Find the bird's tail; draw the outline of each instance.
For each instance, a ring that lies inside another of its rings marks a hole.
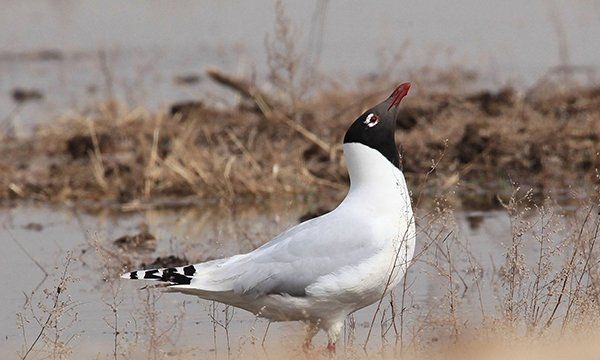
[[[124,273],[121,277],[127,279],[135,279],[157,281],[162,282],[166,282],[172,285],[189,285],[191,282],[194,275],[197,271],[197,265],[186,265],[188,266],[177,267],[173,267],[158,269],[141,270]]]

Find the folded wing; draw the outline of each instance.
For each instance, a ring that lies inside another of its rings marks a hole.
[[[200,290],[219,292],[232,292],[236,294],[258,296],[268,294],[288,294],[294,296],[306,296],[306,288],[317,281],[320,277],[330,274],[346,266],[355,266],[372,256],[381,249],[383,238],[379,242],[368,225],[362,226],[360,219],[346,216],[338,216],[334,213],[329,213],[318,218],[307,221],[290,229],[259,248],[249,253],[218,261],[209,266],[198,265],[200,269],[192,276],[189,286]]]

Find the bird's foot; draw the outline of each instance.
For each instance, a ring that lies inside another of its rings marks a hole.
[[[332,342],[328,342],[327,347],[327,349],[330,355],[334,355],[336,352],[336,344]]]

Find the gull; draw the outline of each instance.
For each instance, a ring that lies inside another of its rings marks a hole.
[[[301,321],[308,325],[303,349],[310,350],[313,337],[322,329],[328,336],[327,350],[333,352],[346,318],[349,314],[379,301],[397,285],[405,274],[414,253],[416,237],[414,220],[409,193],[400,163],[400,157],[394,140],[400,101],[408,94],[410,83],[398,85],[387,99],[364,112],[351,125],[344,136],[343,149],[350,180],[349,191],[341,203],[332,211],[294,226],[253,251],[229,257],[186,266],[127,272],[121,276],[127,279],[153,280],[166,283],[167,291],[187,294],[237,307],[273,321]]]

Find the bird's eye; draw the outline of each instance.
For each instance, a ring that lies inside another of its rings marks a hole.
[[[366,118],[364,122],[368,127],[372,127],[378,124],[379,120],[379,116],[373,113],[370,113]]]

